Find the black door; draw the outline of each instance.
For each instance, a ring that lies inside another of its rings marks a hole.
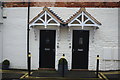
[[[55,68],[55,41],[56,31],[54,30],[40,30],[40,51],[39,66],[41,68]]]
[[[72,69],[88,69],[88,56],[89,42],[89,31],[83,30],[73,30],[73,44],[72,49],[73,47],[72,52],[73,50],[72,55]]]

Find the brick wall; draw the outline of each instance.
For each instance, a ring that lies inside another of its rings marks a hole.
[[[31,4],[31,7],[45,7],[43,6],[50,7],[120,7],[120,2],[31,2],[30,6]],[[5,7],[27,7],[28,6],[27,2],[4,2],[3,5]]]

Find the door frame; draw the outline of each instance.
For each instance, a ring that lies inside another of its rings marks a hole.
[[[88,70],[89,68],[89,61],[90,63],[89,58],[89,54],[90,42],[90,33],[91,31],[87,29],[84,30],[80,29],[71,29],[71,70]],[[73,32],[74,30],[83,31],[89,31],[89,38],[88,51],[88,69],[72,69],[72,60],[73,48]]]
[[[39,63],[38,68],[40,68],[40,53],[41,55],[40,50],[40,44],[41,46],[40,41],[40,37],[41,39],[40,32],[42,30],[54,30],[55,32],[55,65],[54,70],[56,67],[56,62],[57,56],[56,58],[57,49],[56,44],[57,46],[57,30],[55,29],[39,29],[39,39],[38,37],[39,41],[39,54],[38,52],[39,56],[39,61],[38,65]]]

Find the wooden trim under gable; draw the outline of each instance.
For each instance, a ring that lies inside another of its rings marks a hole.
[[[82,10],[82,11],[88,16],[96,23],[99,25],[100,25],[102,24],[98,21],[92,16],[90,16],[92,15],[88,13],[85,8]]]
[[[82,10],[82,8],[72,16],[65,22],[68,23],[69,23],[74,19],[81,13],[82,13],[83,8]]]
[[[36,19],[46,11],[47,11],[48,15],[49,14],[56,20],[61,24],[67,24],[71,22],[73,20],[80,14],[83,12],[89,17],[91,18],[89,19],[92,19],[96,24],[100,25],[102,24],[98,21],[92,16],[87,12],[85,8],[79,8],[81,9],[77,11],[79,12],[77,12],[72,16],[65,22],[61,19],[59,19],[61,18],[57,16],[53,11],[46,7],[44,7],[42,12],[41,12],[35,17],[31,20],[29,24],[33,23]]]
[[[60,23],[63,23],[63,21],[53,12],[48,8],[46,7],[44,7],[42,12],[41,12],[28,23],[31,24],[33,22],[41,15],[46,11],[55,19]]]
[[[49,8],[45,7],[44,9],[55,19],[60,23],[63,23],[63,20],[59,19],[61,18],[59,17],[51,10]]]
[[[79,11],[72,16],[70,16],[72,17],[65,22],[68,23],[69,23],[74,19],[80,14],[83,12],[89,17],[96,23],[99,25],[100,25],[102,24],[98,21],[92,16],[87,12],[85,8],[81,8]]]
[[[44,13],[46,11],[43,11],[41,12],[28,23],[30,24],[35,21],[38,17]]]

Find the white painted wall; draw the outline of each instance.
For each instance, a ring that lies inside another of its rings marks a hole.
[[[3,27],[0,23],[0,71],[2,68],[1,64],[2,66],[1,62],[2,64],[2,57],[3,59],[2,54],[3,54],[2,51],[2,46],[3,48],[2,43],[2,32],[3,34],[2,27]],[[2,74],[0,72],[0,80],[2,78]]]
[[[119,33],[120,27],[120,23],[118,23],[118,57],[120,61],[120,32]],[[118,22],[120,22],[120,7],[118,10]],[[118,64],[119,70],[120,68],[120,62]]]
[[[26,56],[27,56],[26,49],[26,34],[27,18],[27,9],[25,8],[4,8],[4,10],[6,14],[7,18],[5,20],[4,18],[3,34],[3,58],[6,59],[10,60],[10,66],[11,68],[15,68],[26,69],[27,63],[26,65],[27,61]]]
[[[90,34],[89,51],[89,70],[95,70],[96,68],[96,55],[100,55],[101,58],[100,63],[100,69],[103,70],[117,70],[118,68],[118,66],[114,66],[114,65],[118,65],[118,61],[119,62],[116,57],[117,54],[118,56],[118,20],[118,8],[87,8],[87,11],[94,17],[103,24],[102,25],[95,33],[93,37],[93,28],[87,28],[85,29],[90,30]],[[26,69],[27,67],[27,63],[26,65],[27,60],[26,55],[26,36],[27,16],[27,8],[21,7],[23,8],[5,8],[7,19],[4,19],[3,36],[3,58],[5,59],[9,59],[11,63],[11,68],[19,68]],[[81,30],[81,28],[79,27],[71,27],[70,35],[67,28],[61,28],[59,33],[58,28],[60,27],[55,26],[53,27],[49,27],[46,29],[52,29],[56,30],[56,58],[55,68],[57,69],[58,60],[61,58],[63,53],[64,53],[66,58],[68,62],[69,69],[71,69],[71,66],[72,48],[69,48],[69,46],[72,46],[72,30],[78,29]],[[39,65],[39,30],[41,29],[45,29],[42,25],[42,27],[39,26],[35,29],[37,29],[37,40],[35,40],[35,36],[34,31],[32,28],[30,31],[30,51],[32,54],[32,69],[38,69]],[[77,8],[59,8],[61,9],[56,8],[52,8],[58,15],[64,19],[65,19],[66,15],[68,16],[68,17],[74,13],[79,9]],[[42,9],[43,8],[36,7],[32,7],[30,12],[30,20],[36,16]],[[112,56],[110,60],[107,60],[105,54],[111,54]],[[106,50],[111,50],[111,52],[110,52]],[[58,49],[57,47],[58,45],[59,47]],[[106,52],[108,53],[103,53]],[[94,36],[94,40],[93,38]]]
[[[2,2],[0,0],[0,24],[2,21]]]
[[[3,37],[2,39],[3,33],[3,28],[2,24],[3,26],[2,21],[3,23],[2,18],[2,10],[0,6],[0,64],[2,61],[2,46],[3,48],[2,43]]]
[[[116,59],[114,58],[117,53],[118,55],[118,9],[116,8],[103,8],[101,9],[94,9],[96,10],[91,9],[87,9],[89,13],[97,19],[102,23],[102,25],[99,30],[97,30],[95,34],[95,38],[93,43],[90,43],[90,50],[89,55],[90,53],[90,57],[89,60],[90,58],[89,69],[93,70],[94,68],[95,70],[95,65],[92,64],[96,64],[96,55],[100,55],[101,58],[100,63],[100,69],[103,70],[114,70],[118,69],[118,63],[117,59],[118,60],[116,56]],[[110,60],[108,60],[105,58],[103,57],[108,57],[111,56]],[[107,50],[111,50],[111,52],[109,51],[105,51]],[[104,52],[108,52],[109,53],[104,53]],[[109,55],[104,55],[107,54]]]
[[[3,45],[2,46],[3,37],[2,39],[3,35],[2,27],[3,27],[0,23],[0,64],[2,61],[2,53],[3,55],[2,51]]]
[[[2,10],[0,6],[0,71],[2,67],[1,65],[2,61],[2,46],[3,48],[2,43],[2,37],[3,33],[2,28],[3,27],[1,23],[2,23]],[[1,80],[2,76],[1,72],[0,75],[0,80]],[[0,4],[1,6],[1,2]]]

